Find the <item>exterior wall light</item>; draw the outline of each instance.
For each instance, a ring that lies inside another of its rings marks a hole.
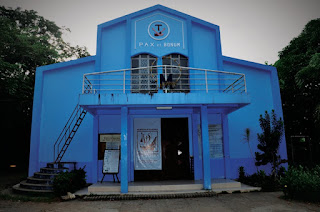
[[[156,107],[157,110],[172,110],[172,107]]]

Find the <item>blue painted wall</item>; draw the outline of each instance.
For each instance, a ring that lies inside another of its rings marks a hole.
[[[38,68],[36,72],[36,84],[40,86],[35,87],[31,141],[29,175],[33,175],[34,172],[45,166],[47,162],[51,162],[54,160],[53,151],[53,146],[61,131],[65,125],[75,107],[79,101],[79,95],[82,91],[82,84],[83,74],[94,70],[94,56],[73,61],[45,66]],[[64,157],[64,161],[77,161],[81,164],[86,164],[92,162],[92,115],[88,114],[75,137],[73,142],[70,146]],[[90,171],[90,165],[86,168]]]

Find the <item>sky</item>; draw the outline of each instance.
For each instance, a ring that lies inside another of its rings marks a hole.
[[[96,55],[96,41],[97,25],[117,18],[139,10],[159,4],[179,11],[217,25],[220,27],[222,51],[223,55],[251,61],[259,63],[273,63],[278,60],[278,52],[288,45],[291,40],[299,35],[307,23],[313,19],[320,18],[320,0],[207,0],[118,0],[0,0],[0,5],[13,8],[20,7],[24,9],[37,11],[42,16],[49,20],[53,21],[59,26],[65,26],[72,31],[64,35],[64,39],[74,45],[86,46],[91,55]]]

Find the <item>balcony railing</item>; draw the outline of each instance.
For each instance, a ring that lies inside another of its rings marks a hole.
[[[213,92],[236,93],[247,93],[245,75],[245,74],[213,70],[176,66],[162,65],[160,66],[153,66],[127,69],[99,72],[84,74],[83,81],[82,94],[123,93],[192,93],[208,93]]]

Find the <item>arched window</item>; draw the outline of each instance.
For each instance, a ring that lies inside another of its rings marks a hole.
[[[157,84],[157,68],[149,68],[152,66],[157,66],[157,58],[151,55],[147,54],[141,54],[131,58],[131,67],[133,68],[131,76],[131,89],[132,93],[154,93],[158,91]]]
[[[170,92],[183,92],[185,93],[190,92],[189,69],[183,67],[188,67],[188,58],[182,55],[178,54],[169,54],[171,55],[167,55],[162,58],[163,64],[164,65],[175,66],[173,67],[168,67],[166,68],[167,78],[173,79],[171,83],[170,81]]]

